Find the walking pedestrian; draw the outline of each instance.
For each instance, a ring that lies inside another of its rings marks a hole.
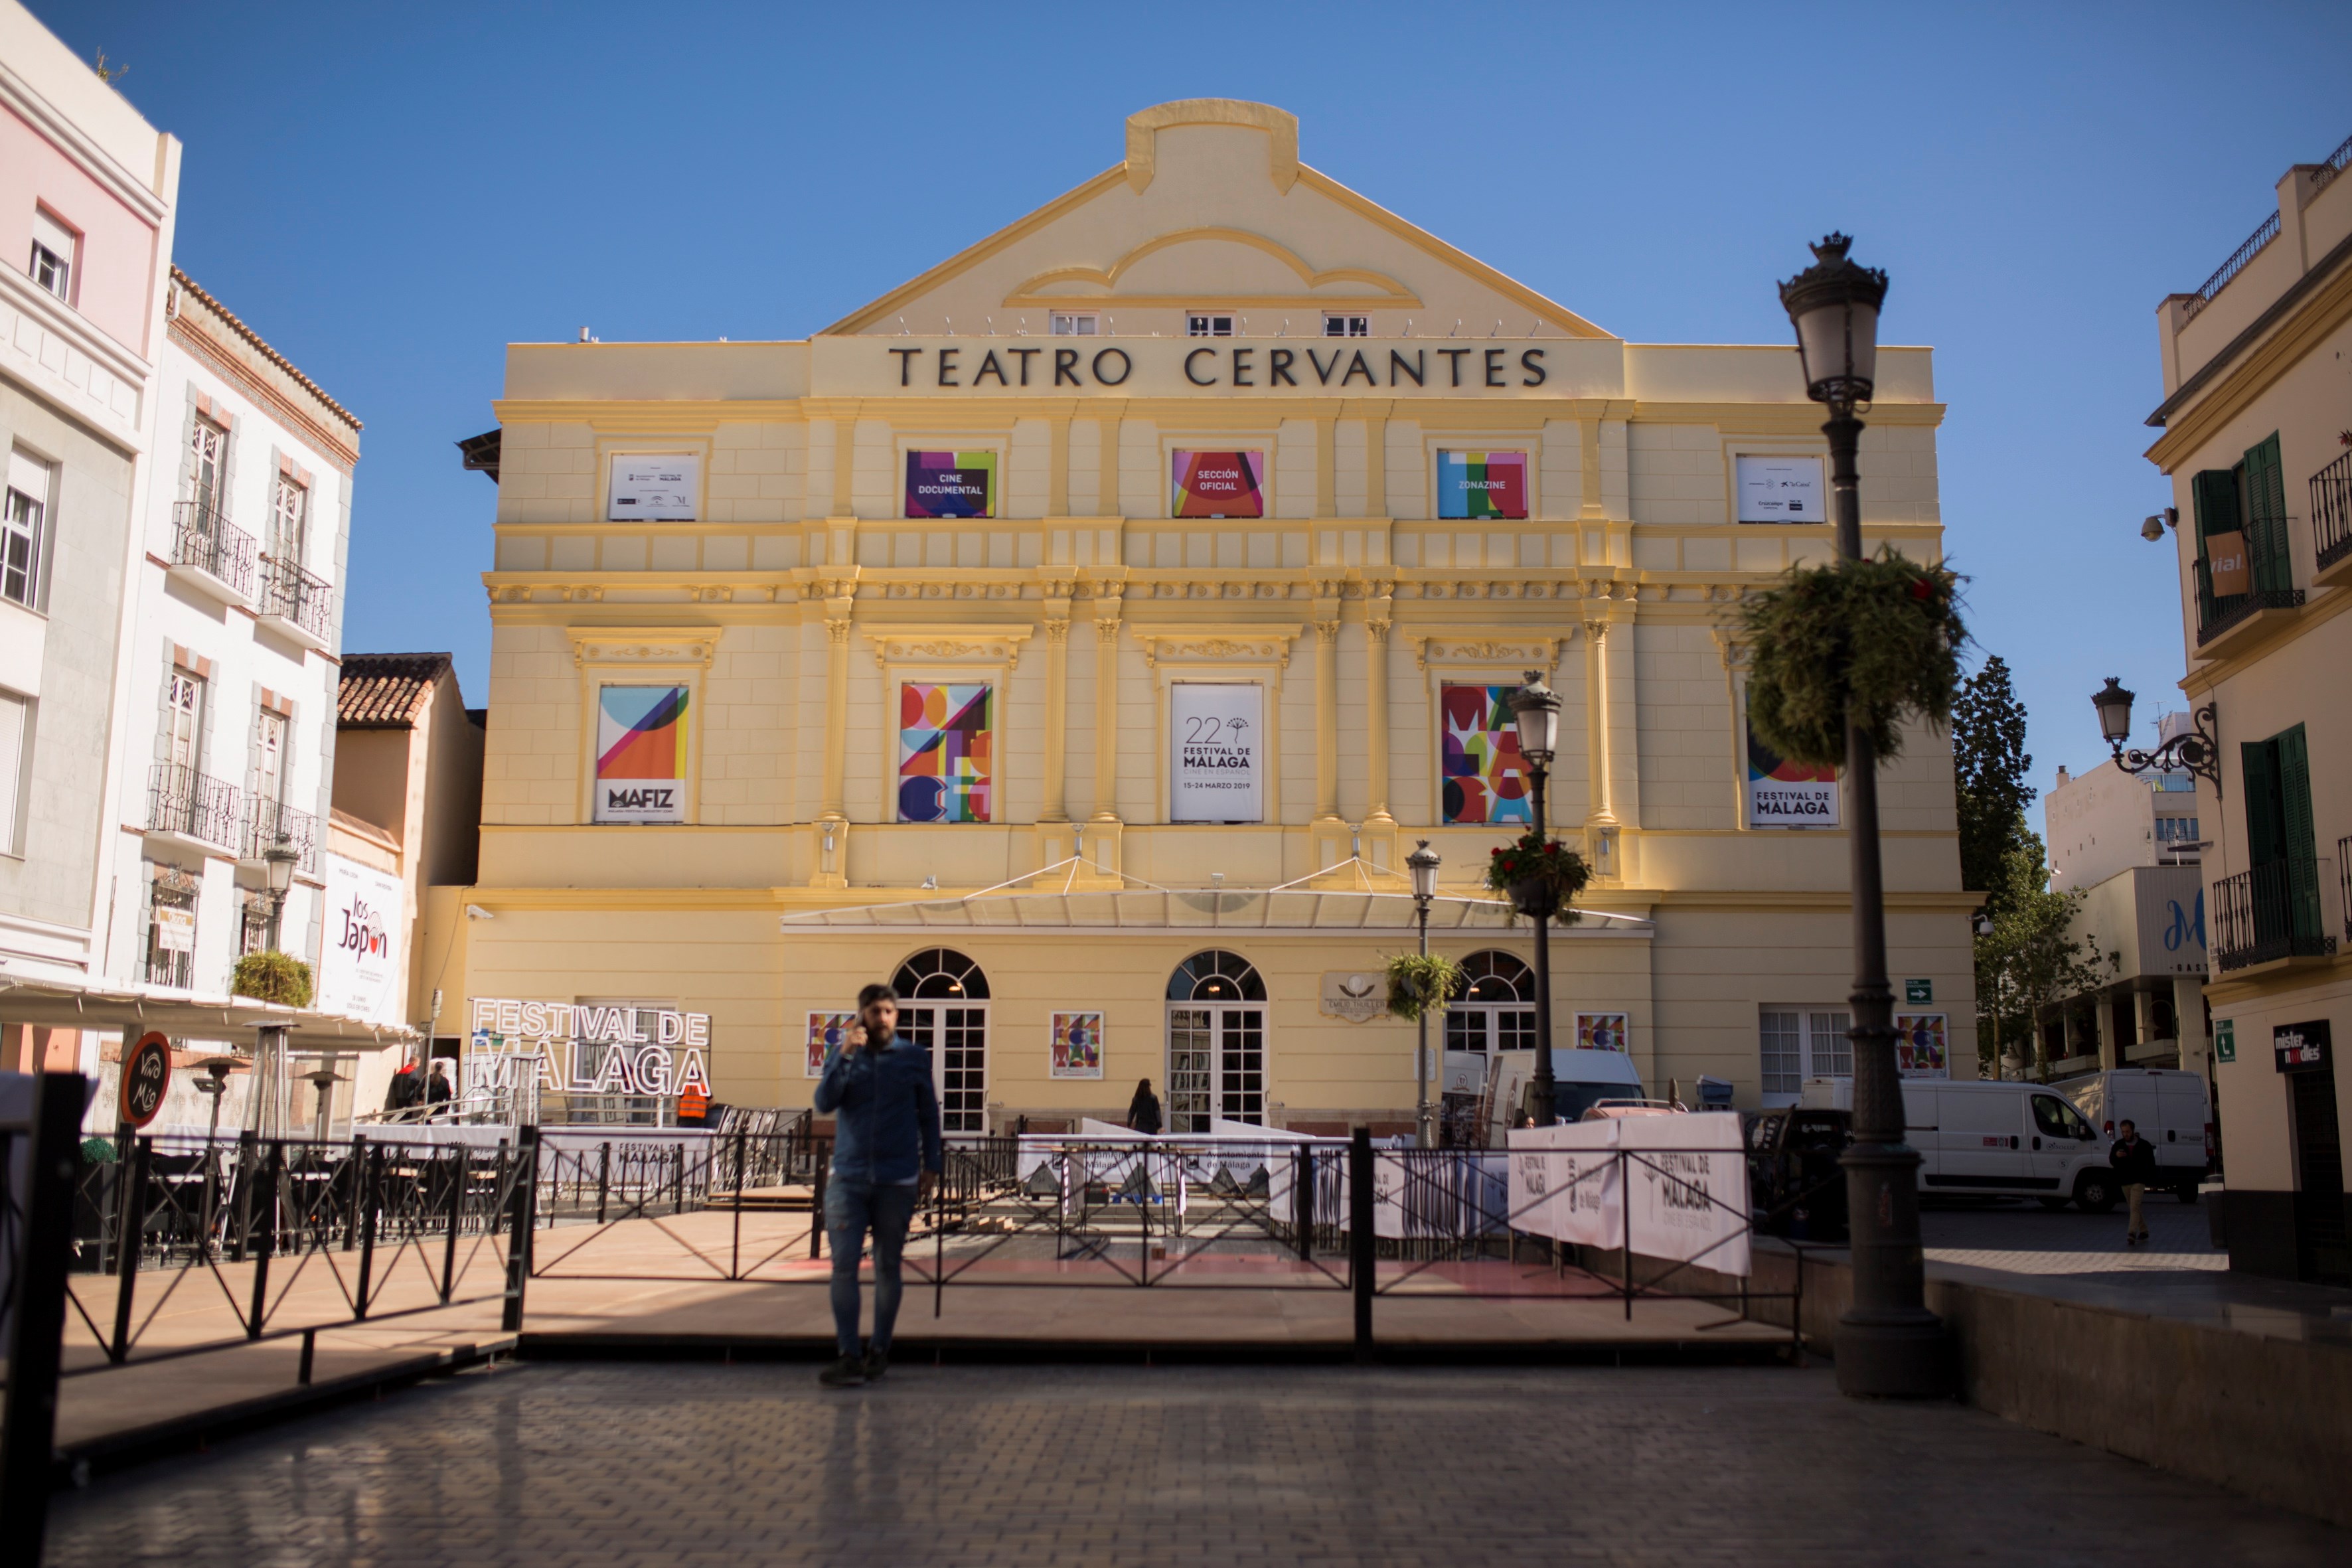
[[[453,1099],[453,1087],[446,1074],[446,1062],[436,1058],[433,1064],[430,1078],[425,1087],[425,1099],[428,1104],[436,1108]]]
[[[1140,1080],[1130,1104],[1127,1122],[1129,1128],[1149,1135],[1158,1135],[1163,1125],[1160,1100],[1152,1089],[1150,1081],[1147,1076]]]
[[[2118,1135],[2110,1149],[2110,1166],[2128,1202],[2126,1245],[2144,1242],[2149,1237],[2143,1213],[2144,1193],[2156,1175],[2154,1147],[2137,1136],[2135,1122],[2126,1119],[2119,1123]]]
[[[819,1382],[829,1387],[857,1386],[885,1374],[901,1291],[901,1253],[916,1206],[943,1168],[941,1120],[927,1049],[895,1034],[898,998],[887,984],[868,984],[858,994],[858,1020],[827,1058],[814,1097],[816,1110],[835,1116],[834,1153],[825,1198],[824,1224],[832,1253],[831,1303],[836,1328],[837,1359],[821,1371]],[[874,1332],[861,1357],[859,1260],[870,1233],[874,1268]]]

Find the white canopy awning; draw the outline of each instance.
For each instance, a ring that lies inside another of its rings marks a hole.
[[[192,995],[134,984],[97,984],[58,978],[0,978],[0,1023],[122,1032],[132,1037],[153,1028],[177,1040],[223,1040],[250,1049],[257,1028],[276,1025],[289,1028],[289,1048],[297,1052],[365,1052],[416,1043],[420,1034],[405,1025],[373,1023],[310,1009],[296,1009],[242,997]]]
[[[1374,887],[1360,863],[1352,860],[1309,878],[1269,888],[1170,889],[1126,876],[1118,887],[1079,887],[1079,871],[1099,883],[1115,874],[1073,858],[1013,881],[961,895],[796,911],[781,917],[782,931],[905,929],[981,931],[1084,931],[1106,935],[1229,931],[1274,935],[1324,935],[1356,931],[1407,932],[1416,927],[1416,903],[1412,894]],[[1511,908],[1505,899],[1437,896],[1430,900],[1430,927],[1433,932],[1500,931],[1511,924]],[[1577,909],[1578,924],[1554,927],[1560,938],[1649,937],[1654,927],[1646,918]],[[1330,885],[1354,868],[1357,887]]]

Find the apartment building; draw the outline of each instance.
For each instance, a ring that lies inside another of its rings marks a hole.
[[[2163,432],[2147,455],[2174,483],[2189,702],[2220,737],[2218,765],[2199,780],[2216,1079],[2228,1163],[2226,1228],[2233,1268],[2271,1275],[2352,1284],[2342,1131],[2352,1120],[2352,1077],[2336,1068],[2334,1028],[2352,1029],[2352,952],[2345,945],[2352,848],[2352,711],[2339,683],[2352,658],[2352,138],[2320,163],[2294,165],[2275,184],[2275,209],[2199,289],[2165,299],[2158,310],[2165,399],[2147,422]]]

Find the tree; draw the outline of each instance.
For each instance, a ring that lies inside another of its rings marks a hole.
[[[1988,894],[1989,930],[1974,940],[1979,1052],[1988,1077],[1999,1077],[2003,1045],[2031,1063],[2036,1057],[2032,1043],[2040,1009],[2104,985],[2119,970],[2120,952],[2100,952],[2095,933],[2074,931],[2084,891],[2052,892],[2040,837],[2021,830],[2020,840],[2002,858]]]
[[[2042,847],[2027,824],[2026,810],[2038,793],[2026,780],[2033,760],[2024,750],[2028,715],[2013,689],[2009,667],[1995,654],[1965,682],[1954,706],[1952,728],[1958,803],[1959,850],[1964,888],[1989,892],[1986,913],[1998,918],[2011,882],[2008,862],[2031,839],[2034,844],[2034,862],[2039,865]]]

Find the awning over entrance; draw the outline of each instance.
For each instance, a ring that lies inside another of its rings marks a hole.
[[[1109,934],[1228,931],[1271,934],[1312,935],[1360,931],[1411,931],[1416,924],[1415,901],[1410,893],[1376,889],[1359,862],[1350,861],[1298,881],[1265,888],[1170,889],[1126,876],[1118,887],[1081,887],[1082,878],[1106,882],[1115,874],[1072,858],[1013,881],[955,897],[907,900],[789,913],[780,918],[785,933],[815,929],[935,929],[946,931],[1086,931]],[[1512,922],[1506,900],[1438,896],[1430,900],[1430,926],[1433,932],[1502,931]],[[1579,925],[1554,928],[1560,938],[1648,937],[1654,925],[1645,918],[1580,909]],[[1353,871],[1359,886],[1332,885]]]
[[[249,1047],[258,1027],[281,1025],[289,1029],[289,1049],[297,1052],[363,1052],[414,1044],[421,1036],[404,1025],[381,1024],[235,997],[197,997],[135,986],[97,986],[59,979],[0,980],[0,1023],[123,1032],[131,1037],[152,1028],[179,1039],[224,1040]]]

